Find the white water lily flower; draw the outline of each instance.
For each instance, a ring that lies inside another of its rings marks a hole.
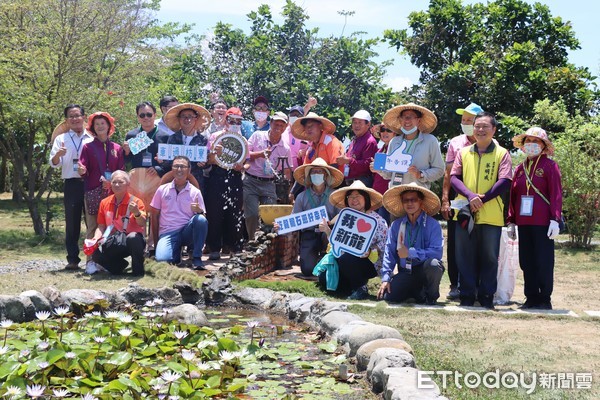
[[[208,340],[204,340],[200,342],[199,342],[197,346],[200,350],[201,349],[218,345],[216,341]]]
[[[16,397],[20,397],[22,394],[22,389],[16,386],[8,386],[6,389],[5,395],[7,398]]]
[[[87,395],[82,396],[82,400],[99,400],[91,394],[89,393],[85,394]]]
[[[196,364],[196,367],[201,371],[207,371],[211,370],[211,365],[207,363],[203,362],[199,362],[201,363]]]
[[[20,351],[20,357],[28,357],[30,355],[30,351],[28,349],[24,349]]]
[[[259,326],[260,324],[260,322],[258,321],[250,321],[246,323],[249,328],[255,328]]]
[[[49,311],[37,311],[35,314],[36,318],[40,319],[38,320],[44,321],[50,318],[51,314]]]
[[[61,306],[54,309],[54,313],[57,315],[62,317],[62,316],[66,315],[69,311],[69,307],[65,307]]]
[[[104,315],[109,319],[118,319],[120,318],[122,314],[119,312],[113,311],[109,311]]]
[[[3,355],[7,353],[10,349],[8,346],[0,346],[0,355]]]
[[[188,336],[188,332],[186,331],[179,331],[177,330],[173,332],[174,336],[178,339],[181,340]]]
[[[70,359],[74,359],[76,357],[76,353],[72,352],[69,352],[65,353],[65,358]]]
[[[124,314],[119,317],[119,320],[124,323],[129,323],[133,321],[133,316],[126,314]]]
[[[185,350],[182,350],[182,358],[187,361],[190,361],[194,359],[195,357],[195,353],[192,351],[187,349],[183,349]]]
[[[44,391],[46,387],[41,385],[30,385],[32,386],[27,385],[26,390],[27,395],[31,397],[32,398],[38,398],[43,396],[44,392]]]
[[[245,348],[243,348],[243,349],[239,351],[234,353],[236,357],[241,359],[242,358],[250,354],[249,351]]]
[[[103,343],[106,339],[106,337],[96,336],[95,335],[94,340],[95,342],[99,343]]]
[[[236,356],[233,352],[229,352],[229,351],[224,350],[220,352],[219,355],[222,361],[227,362],[233,361],[236,357]]]
[[[9,319],[5,319],[0,322],[0,327],[7,329],[11,327],[13,325],[13,321]]]
[[[65,389],[53,389],[53,393],[54,397],[61,398],[62,398],[66,397],[69,393],[69,391]]]
[[[38,349],[42,351],[46,350],[49,346],[49,343],[45,341],[41,341],[37,346]]]
[[[49,365],[49,363],[45,361],[43,362],[41,362],[37,365],[42,369],[46,369]]]
[[[161,305],[165,302],[164,301],[162,298],[158,297],[157,297],[153,299],[154,304],[157,305]]]
[[[171,383],[177,381],[181,376],[181,374],[170,371],[166,371],[161,374],[161,378],[167,382]]]
[[[162,389],[164,385],[160,382],[155,384],[152,386],[152,389],[158,392]]]
[[[132,329],[127,328],[123,328],[118,331],[119,333],[120,334],[125,337],[129,337],[131,335],[132,331]]]
[[[155,305],[154,301],[152,300],[150,300],[145,302],[144,306],[149,307],[154,307]]]

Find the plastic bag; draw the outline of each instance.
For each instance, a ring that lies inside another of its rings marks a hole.
[[[494,304],[507,304],[510,300],[514,292],[516,281],[517,272],[519,267],[519,256],[518,231],[516,240],[511,240],[508,236],[508,229],[503,226],[500,242],[499,258],[498,263],[497,288],[494,298]]]

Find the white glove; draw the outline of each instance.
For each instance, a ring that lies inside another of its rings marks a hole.
[[[559,232],[559,225],[557,221],[551,220],[549,225],[549,229],[548,230],[547,235],[549,239],[553,240],[558,236]]]
[[[517,235],[516,232],[516,225],[513,223],[509,223],[507,227],[507,234],[510,240],[516,240]]]

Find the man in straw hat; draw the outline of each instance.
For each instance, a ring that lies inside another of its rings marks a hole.
[[[484,111],[479,105],[472,103],[465,108],[456,109],[456,113],[461,116],[461,127],[463,134],[456,136],[450,140],[446,157],[446,167],[443,181],[441,205],[441,212],[444,219],[448,221],[447,255],[448,273],[450,281],[450,291],[447,296],[448,299],[455,300],[459,298],[458,283],[458,269],[455,257],[455,223],[454,214],[450,207],[450,201],[455,197],[456,193],[451,189],[450,178],[450,174],[456,155],[462,148],[473,145],[475,141],[473,126],[474,119],[477,114]]]
[[[415,182],[424,187],[430,188],[431,183],[441,178],[444,173],[444,164],[441,154],[438,140],[431,134],[437,126],[437,118],[431,111],[424,107],[411,103],[397,106],[387,111],[382,122],[389,128],[401,134],[393,138],[389,144],[387,154],[389,155],[402,146],[405,146],[402,153],[412,155],[412,160],[407,172],[403,174],[394,172],[382,171],[376,171],[391,182],[389,187]]]
[[[310,111],[306,116],[298,119],[292,126],[292,135],[297,139],[303,141],[312,142],[311,146],[307,149],[303,162],[305,164],[309,164],[317,158],[322,158],[328,164],[338,168],[337,158],[342,155],[342,143],[333,135],[337,127],[329,119],[320,116]]]
[[[91,134],[84,129],[85,112],[83,106],[71,104],[64,109],[65,121],[58,125],[53,134],[53,141],[49,159],[50,167],[55,168],[61,168],[61,176],[64,181],[64,199],[63,197],[65,216],[65,244],[67,252],[67,270],[78,270],[80,261],[79,252],[79,243],[82,214],[84,207],[84,182],[78,172],[78,165],[83,145],[93,140]]]
[[[460,306],[473,306],[476,296],[481,306],[490,309],[494,309],[493,298],[497,288],[497,275],[500,240],[504,219],[504,205],[500,197],[510,186],[512,175],[512,164],[510,154],[493,140],[497,123],[493,114],[482,112],[474,118],[474,134],[476,141],[474,145],[463,148],[457,155],[451,171],[451,184],[458,194],[457,199],[467,199],[475,221],[472,233],[457,225],[455,229],[456,239],[456,259],[459,269]]]
[[[266,131],[256,131],[248,141],[248,165],[243,182],[244,214],[246,227],[249,239],[253,239],[259,224],[259,204],[276,204],[277,198],[275,180],[277,163],[280,157],[287,159],[288,166],[284,171],[286,179],[291,180],[290,168],[292,161],[289,147],[282,139],[282,134],[288,125],[288,116],[282,112],[277,112],[271,117],[270,129]]]
[[[417,303],[424,303],[430,305],[435,305],[439,296],[439,286],[444,270],[442,261],[443,249],[443,237],[440,225],[433,217],[440,209],[440,200],[433,192],[420,186],[415,182],[390,188],[383,196],[383,205],[391,214],[399,218],[392,223],[387,238],[381,273],[382,282],[378,294],[378,298],[396,302],[401,302],[413,297]],[[393,271],[398,266],[398,273],[392,276]]]
[[[322,206],[326,207],[329,221],[340,211],[328,201],[332,190],[341,184],[343,180],[343,174],[337,169],[330,166],[321,158],[318,158],[310,164],[305,164],[298,167],[294,172],[295,181],[299,184],[306,187],[306,190],[299,194],[294,203],[292,213],[298,213]],[[301,230],[300,237],[300,265],[302,274],[306,276],[311,276],[313,269],[325,251],[328,243],[327,236],[317,228],[312,227]]]

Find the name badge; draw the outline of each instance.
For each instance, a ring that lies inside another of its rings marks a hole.
[[[72,168],[73,172],[78,172],[78,165],[79,159],[73,159],[73,166]]]
[[[529,196],[523,195],[521,198],[520,215],[523,216],[532,216],[533,209],[534,197],[533,196]]]
[[[104,174],[105,179],[108,181],[110,181],[112,176],[112,172],[110,171],[105,171]]]
[[[396,173],[393,178],[392,182],[392,186],[396,186],[402,184],[403,176],[403,174],[397,173]]]
[[[150,167],[152,164],[152,157],[150,153],[147,152],[143,154],[142,162],[142,166],[145,167]]]

